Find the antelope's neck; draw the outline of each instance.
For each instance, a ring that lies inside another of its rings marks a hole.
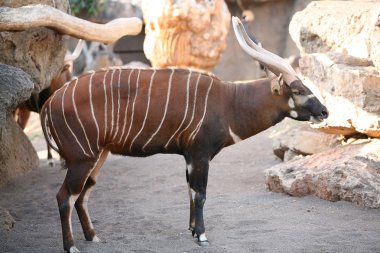
[[[234,82],[226,83],[231,97],[231,104],[226,109],[228,116],[230,134],[234,141],[239,138],[243,140],[265,130],[283,120],[285,116],[276,103],[276,97],[272,95],[269,81],[267,78],[255,81],[239,82]]]

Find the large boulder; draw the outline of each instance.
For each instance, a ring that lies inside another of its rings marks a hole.
[[[325,100],[325,103],[330,113],[330,117],[322,124],[314,126],[329,133],[348,135],[353,134],[357,132],[365,134],[371,137],[380,137],[380,102],[379,98],[380,90],[380,69],[372,66],[363,66],[364,62],[354,58],[349,58],[333,53],[316,53],[303,55],[300,61],[300,70],[311,82],[319,87]]]
[[[18,104],[31,97],[32,93],[36,94],[49,86],[53,78],[57,76],[63,66],[63,62],[66,50],[63,41],[63,36],[55,31],[47,28],[35,28],[20,32],[0,32],[0,144],[0,185],[4,185],[13,179],[38,166],[39,161],[36,152],[26,136],[13,118],[12,112]],[[51,5],[65,12],[69,12],[69,5],[68,0],[57,0],[53,1],[49,0],[0,0],[0,6],[15,8],[31,4],[42,4]]]
[[[379,101],[380,83],[380,5],[374,2],[330,1],[321,1],[309,4],[306,9],[294,15],[290,24],[290,32],[293,39],[301,51],[300,70],[303,75],[321,90],[322,95],[330,112],[330,118],[323,124],[319,125],[320,128],[330,133],[349,135],[359,132],[372,137],[380,137],[380,105]]]
[[[362,206],[373,208],[380,208],[380,140],[375,139],[373,140],[369,139],[355,142],[349,145],[341,146],[303,158],[296,158],[284,163],[275,166],[265,171],[266,183],[269,190],[276,192],[284,192],[292,196],[302,197],[311,194],[327,200],[334,201],[343,200],[350,201]]]
[[[11,180],[38,166],[39,162],[37,154],[26,136],[13,118],[11,111],[20,103],[28,98],[33,90],[34,84],[30,76],[22,70],[8,65],[0,64],[0,108],[6,111],[0,111],[0,186],[6,184]]]
[[[284,161],[290,160],[298,156],[303,156],[315,154],[332,148],[338,146],[342,143],[341,135],[328,134],[314,129],[310,127],[309,123],[301,123],[296,125],[285,131],[281,131],[278,135],[274,136],[275,140],[273,146],[273,151],[275,155]]]

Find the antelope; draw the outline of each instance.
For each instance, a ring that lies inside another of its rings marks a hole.
[[[67,173],[62,185],[56,195],[61,219],[64,251],[78,252],[73,239],[71,223],[72,211],[75,205],[86,241],[100,242],[89,216],[87,204],[89,196],[95,185],[101,168],[109,153],[131,156],[144,157],[159,153],[181,154],[186,162],[186,177],[190,202],[190,214],[189,229],[200,245],[207,245],[203,215],[208,177],[209,163],[221,149],[248,138],[274,125],[287,117],[302,121],[322,122],[328,115],[327,109],[303,83],[285,60],[259,47],[248,38],[239,19],[233,17],[233,25],[236,36],[242,49],[273,72],[278,77],[242,82],[226,82],[209,73],[187,69],[169,68],[163,69],[147,68],[114,68],[88,73],[74,79],[52,95],[42,107],[46,112],[41,119],[45,136],[49,130],[57,146],[49,139],[50,145],[59,152],[66,161]]]

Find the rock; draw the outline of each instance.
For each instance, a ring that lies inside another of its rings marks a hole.
[[[30,76],[19,68],[14,67],[0,63],[0,129],[5,123],[6,114],[15,109],[17,105],[23,102],[29,98],[34,88],[34,84]]]
[[[380,6],[373,2],[354,2],[322,1],[309,4],[306,9],[295,14],[290,24],[290,32],[293,39],[301,51],[300,70],[306,81],[318,87],[329,111],[330,115],[327,121],[323,124],[314,126],[329,133],[348,135],[359,133],[365,134],[371,137],[380,137],[380,105],[379,101],[380,83]]]
[[[226,4],[223,0],[205,1],[198,2],[189,0],[180,1],[158,0],[152,4],[152,1],[142,1],[142,8],[145,24],[145,30],[146,34],[144,44],[144,50],[145,54],[154,67],[166,67],[170,66],[189,67],[208,70],[214,67],[218,62],[222,53],[225,49],[226,45],[226,37],[230,27],[230,14]]]
[[[39,161],[37,154],[32,145],[23,131],[18,125],[13,118],[12,114],[8,112],[5,125],[0,130],[0,186],[4,185],[14,179],[38,167]]]
[[[341,143],[341,139],[340,135],[327,134],[315,129],[311,128],[307,122],[306,124],[300,124],[292,128],[287,131],[281,133],[275,140],[273,147],[273,151],[276,156],[285,161],[292,159],[300,155],[304,156],[318,153],[329,149],[337,146]]]
[[[6,209],[0,207],[0,229],[7,230],[9,231],[10,230],[14,227],[15,223],[15,221],[14,219]]]
[[[292,196],[302,197],[311,194],[326,200],[334,201],[343,200],[352,202],[364,207],[376,208],[380,208],[380,140],[374,139],[366,139],[343,146],[339,146],[307,157],[295,159],[275,166],[265,171],[266,183],[269,190],[276,192],[284,192]]]
[[[2,63],[20,68],[31,76],[35,84],[34,92],[37,93],[48,87],[53,79],[59,74],[62,66],[66,50],[63,41],[63,36],[52,30],[47,28],[37,28],[19,32],[0,32],[0,49],[1,53],[0,58],[0,63]],[[37,4],[37,3],[55,6],[57,8],[65,12],[69,12],[69,7],[68,0],[57,0],[53,1],[49,0],[16,0],[12,1],[6,0],[0,0],[0,6],[5,7],[10,7],[15,8],[31,4]]]
[[[320,89],[326,105],[329,111],[330,117],[322,124],[314,126],[330,133],[349,135],[357,132],[365,134],[371,137],[380,137],[380,105],[379,101],[380,87],[380,69],[373,67],[353,66],[346,64],[335,63],[333,58],[329,58],[330,54],[311,54],[303,55],[300,61],[300,70],[312,83],[317,85]]]
[[[290,33],[293,39],[302,53],[324,53],[332,51],[337,51],[355,57],[370,59],[376,67],[380,67],[380,8],[379,4],[375,2],[351,1],[316,1],[308,5],[306,9],[294,15],[290,24]]]

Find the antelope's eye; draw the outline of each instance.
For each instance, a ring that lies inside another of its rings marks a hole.
[[[292,90],[293,95],[301,95],[301,92],[298,90]]]

